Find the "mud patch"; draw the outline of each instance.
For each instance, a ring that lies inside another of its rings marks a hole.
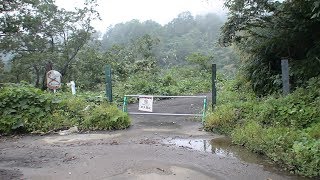
[[[18,149],[13,149],[7,152],[6,151],[6,155],[1,155],[0,158],[0,166],[5,167],[16,167],[37,168],[41,168],[44,164],[48,164],[54,160],[60,159],[64,157],[62,152],[52,149],[43,149],[38,147],[36,148],[27,148],[22,150]]]
[[[8,167],[22,167],[35,168],[39,168],[42,166],[40,165],[42,162],[38,160],[40,159],[25,158],[23,157],[2,157],[0,158],[1,166]]]
[[[144,128],[143,131],[150,132],[171,132],[175,130],[170,129],[166,129],[152,128]]]
[[[172,132],[176,133],[183,134],[191,136],[203,136],[212,135],[205,131],[203,131],[202,124],[201,126],[199,122],[199,125],[193,127],[188,129],[184,129],[174,128],[176,129],[168,128],[143,128],[142,130],[146,132],[151,132],[164,133],[168,133]]]
[[[75,142],[86,141],[104,139],[108,139],[118,137],[122,135],[119,133],[117,134],[75,134],[64,136],[56,136],[46,137],[41,140],[43,141],[50,144],[61,143],[66,143]]]
[[[9,180],[18,179],[24,175],[20,172],[22,171],[16,170],[0,169],[0,179],[3,180]]]
[[[137,180],[135,179],[144,180],[164,180],[162,179],[171,180],[180,180],[191,179],[212,180],[216,180],[213,177],[208,175],[201,172],[196,171],[192,169],[176,166],[168,166],[166,167],[159,167],[139,168],[141,169],[136,168],[130,169],[125,172],[125,173],[108,178],[109,179],[122,179]]]
[[[180,128],[181,126],[180,124],[176,124],[178,123],[173,121],[172,122],[160,121],[145,121],[141,122],[137,122],[136,125],[138,126],[157,127],[166,127],[167,129],[171,129],[169,128],[173,129]]]

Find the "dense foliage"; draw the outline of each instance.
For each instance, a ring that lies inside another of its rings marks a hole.
[[[125,82],[117,82],[114,89],[116,100],[121,102],[124,95],[127,94],[138,94],[161,95],[191,95],[210,91],[211,83],[211,74],[206,71],[202,71],[198,68],[190,67],[177,67],[166,70],[159,71],[155,74],[151,73],[145,73],[137,74],[132,76]]]
[[[244,85],[238,82],[229,83],[222,82],[218,102],[219,104],[213,112],[206,119],[206,129],[225,133],[231,135],[233,142],[237,144],[242,145],[258,153],[264,154],[290,171],[301,175],[314,177],[320,175],[320,134],[319,130],[320,126],[320,111],[319,107],[320,101],[320,95],[319,91],[320,85],[320,78],[312,78],[305,89],[300,88],[286,97],[271,96],[260,99],[256,98],[254,92],[248,91],[250,84]]]
[[[209,56],[198,52],[194,53],[190,52],[185,58],[184,65],[179,65],[167,67],[158,63],[156,52],[156,48],[159,43],[158,39],[147,34],[134,40],[127,44],[119,45],[114,45],[104,52],[97,51],[95,46],[87,47],[79,53],[79,60],[74,64],[78,69],[73,68],[74,78],[76,82],[79,90],[103,91],[105,87],[105,77],[103,69],[105,64],[111,64],[113,80],[114,90],[113,90],[116,101],[121,101],[124,94],[147,94],[170,95],[176,95],[191,94],[210,91],[211,78],[210,74],[212,62],[222,62],[222,59],[218,59],[214,56]],[[230,58],[219,71],[226,77],[234,76],[236,70],[235,68],[236,60]]]
[[[58,70],[62,75],[63,84],[57,95],[52,95],[27,86],[9,86],[1,89],[1,133],[9,133],[19,130],[30,132],[45,132],[75,125],[83,129],[115,129],[128,127],[129,122],[126,116],[118,112],[115,107],[107,105],[89,94],[104,95],[105,83],[104,66],[109,63],[112,67],[113,92],[116,102],[121,102],[124,94],[150,94],[173,95],[191,94],[210,91],[210,64],[215,63],[220,67],[219,71],[230,77],[234,76],[237,65],[235,56],[230,48],[220,48],[215,45],[223,20],[215,14],[194,17],[188,12],[182,13],[166,25],[162,26],[152,21],[141,22],[134,20],[109,27],[101,41],[95,32],[90,22],[99,17],[95,8],[97,4],[95,0],[86,0],[83,8],[69,11],[57,7],[52,0],[9,1],[4,0],[1,12],[0,44],[1,48],[0,83],[18,83],[24,81],[39,88],[46,89],[45,73],[51,69]],[[72,97],[66,96],[64,92],[70,91],[65,84],[71,80],[76,81],[77,93],[89,98]],[[84,91],[96,91],[86,93]]]
[[[228,19],[222,29],[222,34],[220,40],[220,44],[227,46],[233,43],[238,47],[242,55],[242,63],[241,63],[246,80],[251,82],[254,91],[260,95],[265,95],[277,91],[281,86],[281,59],[285,58],[289,60],[290,68],[290,83],[293,88],[306,86],[309,79],[319,75],[320,61],[319,62],[320,50],[320,19],[319,15],[320,9],[320,1],[316,0],[307,0],[303,1],[299,0],[273,1],[275,0],[250,0],[246,1],[240,0],[226,0],[225,6],[230,10]]]
[[[38,6],[31,10],[38,13],[40,18],[38,23],[42,23],[44,19],[40,17],[45,16],[47,12],[51,12],[50,27],[57,29],[52,37],[45,33],[40,40],[44,42],[38,46],[46,49],[35,49],[22,51],[4,46],[7,60],[0,64],[0,82],[18,83],[23,80],[45,89],[45,72],[51,69],[59,70],[63,76],[63,82],[75,81],[79,91],[104,91],[105,81],[104,66],[111,63],[115,89],[127,89],[118,86],[132,86],[132,79],[144,81],[144,79],[155,80],[154,85],[147,85],[159,90],[151,92],[168,94],[170,90],[160,90],[162,75],[170,73],[170,68],[183,65],[182,72],[188,69],[202,80],[208,81],[209,76],[196,73],[201,65],[202,70],[208,70],[211,63],[217,63],[218,71],[225,76],[230,78],[235,75],[237,68],[237,59],[231,48],[221,48],[216,45],[217,40],[223,21],[220,17],[214,14],[193,17],[189,12],[184,12],[164,26],[150,20],[143,22],[135,20],[110,26],[100,42],[97,34],[92,34],[93,30],[88,20],[86,26],[73,27],[80,17],[76,13],[59,9],[50,1],[39,1],[46,12],[41,11]],[[81,10],[83,17],[93,18],[94,9]],[[53,24],[61,16],[66,16],[66,20],[61,24]],[[8,41],[14,34],[10,34],[1,41],[9,45],[13,43]],[[130,89],[126,92],[144,93],[149,91],[138,89]],[[192,91],[183,92],[181,86],[179,90],[172,90],[176,93],[186,94]],[[84,32],[82,27],[88,27],[86,34],[76,34],[76,32]],[[29,44],[22,38],[18,40],[21,45]],[[22,34],[23,36],[34,37],[36,34]],[[179,77],[171,77],[176,81],[180,83]],[[195,92],[205,91],[209,88],[199,89]],[[87,6],[92,7],[95,3],[87,3]],[[176,75],[179,68],[173,68]],[[29,40],[36,43],[34,38]],[[41,28],[37,34],[42,33]],[[117,94],[123,92],[113,91]],[[191,65],[196,66],[193,70]]]
[[[122,129],[126,128],[130,125],[130,121],[128,115],[120,111],[116,106],[108,104],[103,100],[93,100],[87,96],[83,97],[76,97],[65,94],[55,94],[44,92],[39,89],[34,88],[28,85],[9,85],[0,89],[0,133],[12,133],[17,131],[39,133],[45,133],[51,131],[68,128],[73,126],[77,126],[82,130],[103,130]]]
[[[54,69],[59,71],[65,77],[72,76],[69,72],[71,68],[71,64],[75,61],[78,53],[89,40],[94,30],[91,25],[91,21],[99,17],[95,9],[96,4],[94,0],[89,0],[85,1],[84,8],[72,11],[68,11],[64,9],[60,9],[54,4],[54,0],[36,0],[20,1],[2,0],[0,11],[1,12],[0,21],[1,26],[0,31],[0,49],[1,57],[9,57],[8,67],[5,73],[0,71],[1,78],[0,82],[19,82],[22,80],[35,84],[35,86],[45,89],[45,73],[50,70]],[[2,61],[6,58],[1,58]]]
[[[301,1],[297,0],[287,1],[259,0],[259,1],[226,0],[225,5],[230,10],[228,19],[222,28],[220,43],[224,46],[234,45],[240,55],[240,72],[236,80],[227,82],[219,82],[218,107],[206,118],[206,129],[230,135],[234,143],[245,146],[255,152],[266,155],[275,162],[291,172],[310,177],[320,177],[320,136],[319,132],[320,124],[320,111],[319,107],[320,101],[319,55],[320,41],[319,37],[320,23],[319,19],[320,1],[316,0]],[[285,97],[280,95],[281,84],[281,60],[284,58],[288,59],[290,68],[290,82],[292,89],[292,93]]]
[[[132,20],[128,22],[117,24],[108,28],[101,42],[103,51],[112,49],[113,45],[127,46],[138,39],[147,34],[157,41],[153,45],[151,51],[154,55],[157,64],[163,67],[170,67],[173,65],[182,65],[187,64],[187,57],[194,53],[198,53],[207,56],[215,57],[209,61],[212,63],[216,63],[219,68],[219,72],[233,78],[237,65],[236,61],[237,59],[231,48],[223,48],[217,45],[217,41],[224,19],[218,15],[212,13],[212,14],[192,16],[190,12],[183,12],[167,24],[163,26],[151,20],[143,22],[136,20]]]

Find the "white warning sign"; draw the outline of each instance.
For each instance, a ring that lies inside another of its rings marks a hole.
[[[153,96],[139,96],[139,110],[142,111],[152,112],[153,110]]]
[[[54,70],[49,70],[51,71],[48,71],[46,75],[47,79],[47,86],[50,90],[51,89],[55,90],[61,87],[61,76],[62,76],[59,72]]]

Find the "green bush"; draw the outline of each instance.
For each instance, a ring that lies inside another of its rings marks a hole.
[[[0,89],[0,133],[4,133],[8,134],[18,131],[39,133],[41,132],[45,132],[77,126],[83,130],[101,130],[122,129],[126,128],[130,125],[130,121],[128,115],[122,112],[114,105],[110,105],[103,101],[98,100],[94,98],[82,97],[73,96],[62,93],[53,94],[45,92],[27,85],[20,85],[16,86],[7,86]]]
[[[306,95],[308,90],[302,90],[300,89],[286,97],[280,98],[274,98],[272,97],[260,103],[259,106],[256,106],[256,112],[259,112],[259,119],[261,123],[270,126],[270,125],[274,126],[278,125],[285,126],[289,126],[297,128],[305,128],[314,123],[319,122],[320,116],[320,111],[319,107],[312,97]]]
[[[288,162],[288,164],[292,166],[292,171],[293,169],[296,173],[312,177],[320,176],[320,143],[319,139],[308,139],[306,138],[301,141],[296,141],[293,145],[291,153],[291,157]]]
[[[19,87],[9,86],[1,89],[0,94],[0,132],[8,133],[15,130],[19,128],[23,128],[28,131],[34,131],[38,129],[43,126],[46,122],[46,118],[57,106],[57,104],[53,102],[53,98],[48,94],[44,93],[40,90],[27,86],[23,86]]]
[[[103,105],[98,106],[91,111],[90,115],[88,115],[83,122],[80,127],[91,130],[108,130],[123,129],[128,128],[131,122],[127,114],[118,110],[117,107],[108,105],[107,104],[103,104]]]
[[[215,131],[223,133],[227,133],[231,131],[234,127],[235,124],[238,119],[237,114],[237,110],[235,107],[228,105],[221,105],[215,109],[214,113],[209,114],[207,119],[206,120],[206,126],[207,130]]]
[[[242,145],[255,152],[267,155],[271,159],[278,164],[283,166],[286,169],[292,172],[302,175],[312,177],[319,176],[320,163],[320,143],[319,139],[315,139],[310,136],[302,130],[298,130],[293,128],[283,127],[274,127],[264,128],[255,121],[248,121],[244,126],[239,126],[232,131],[232,139],[234,143]]]
[[[255,98],[252,92],[247,90],[249,86],[244,86],[235,82],[221,82],[224,86],[220,88],[220,94],[218,94],[218,105],[214,111],[208,114],[206,118],[206,130],[215,130],[231,136],[234,143],[242,145],[255,152],[264,154],[280,165],[292,172],[305,176],[313,177],[320,176],[320,130],[320,90],[320,78],[311,78],[307,87],[298,89],[286,97],[277,95],[261,98]]]
[[[230,81],[226,82],[222,81],[218,83],[218,88],[219,88],[217,97],[218,97],[217,101],[218,105],[213,112],[209,113],[206,117],[206,121],[205,128],[208,130],[215,131],[226,134],[230,134],[232,130],[236,127],[237,124],[241,124],[243,119],[250,114],[252,114],[258,102],[254,98],[253,92],[246,91],[238,86],[235,81]]]

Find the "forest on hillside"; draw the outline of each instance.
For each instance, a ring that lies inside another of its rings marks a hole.
[[[107,28],[101,39],[91,26],[88,20],[96,15],[92,11],[82,11],[83,15],[75,16],[70,12],[58,9],[54,4],[41,3],[34,10],[40,14],[35,17],[29,17],[28,21],[23,17],[22,26],[25,31],[17,32],[11,32],[15,29],[3,29],[3,37],[1,43],[3,57],[0,74],[1,78],[0,83],[26,81],[45,90],[44,76],[49,69],[58,70],[62,74],[64,83],[75,80],[78,86],[87,90],[94,89],[99,86],[103,86],[104,80],[104,67],[108,64],[112,64],[115,80],[125,79],[128,75],[132,75],[139,71],[153,71],[150,69],[170,69],[176,66],[187,65],[198,65],[208,69],[211,63],[215,63],[218,67],[218,71],[222,73],[224,78],[234,77],[237,70],[237,57],[231,48],[218,46],[218,39],[224,19],[215,14],[192,16],[190,12],[183,12],[167,24],[163,26],[151,20],[143,22],[136,20],[117,24]],[[39,26],[40,20],[47,20],[49,24]],[[82,27],[77,27],[75,23],[83,21]],[[66,19],[57,23],[59,18]],[[91,3],[90,7],[95,6]],[[17,35],[14,39],[13,34]],[[203,60],[195,60],[199,58]]]
[[[138,20],[134,20],[124,23],[117,24],[108,28],[108,29],[105,33],[101,42],[103,50],[109,49],[114,45],[120,45],[124,46],[130,44],[134,40],[147,35],[151,37],[153,44],[152,51],[154,54],[158,64],[164,67],[168,67],[180,64],[186,64],[187,62],[186,57],[193,53],[197,53],[212,57],[211,63],[218,63],[219,68],[224,68],[227,64],[235,67],[224,71],[231,74],[235,72],[236,57],[230,48],[224,48],[218,45],[218,38],[220,33],[220,29],[225,20],[221,16],[212,13],[204,15],[198,15],[194,17],[190,12],[183,12],[167,24],[163,26],[151,20],[140,22]]]

